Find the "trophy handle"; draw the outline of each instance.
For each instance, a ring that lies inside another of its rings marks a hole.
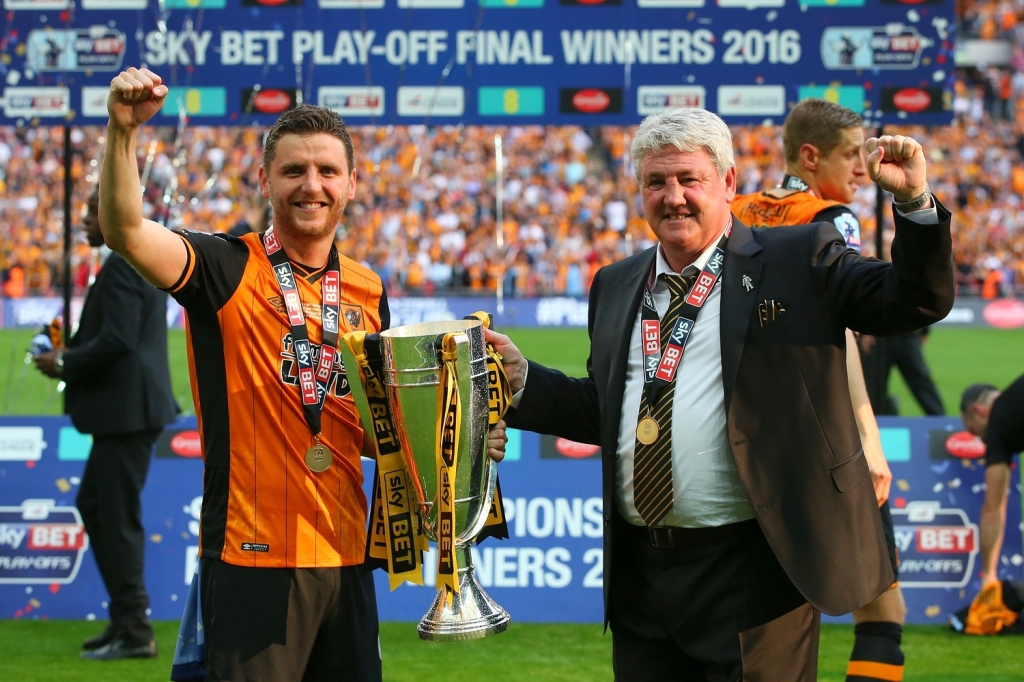
[[[474,524],[466,529],[458,539],[457,546],[471,544],[484,528],[488,519],[488,513],[493,502],[497,476],[497,467],[495,462],[486,455],[486,440],[484,446],[485,451],[484,455],[485,477],[487,488],[481,500],[481,506],[484,511],[478,514]]]

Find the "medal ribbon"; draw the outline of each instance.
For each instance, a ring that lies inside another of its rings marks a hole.
[[[438,420],[436,432],[436,462],[439,511],[437,535],[438,543],[437,588],[445,587],[445,599],[450,607],[453,594],[459,594],[458,563],[455,548],[455,482],[457,474],[457,457],[461,435],[461,414],[457,370],[457,346],[455,334],[446,334],[442,341],[438,399]]]
[[[371,559],[385,560],[391,591],[406,581],[422,586],[422,554],[427,542],[419,517],[415,510],[408,477],[392,412],[385,390],[380,353],[379,336],[373,335],[368,341],[365,331],[356,331],[344,335],[342,341],[355,358],[358,366],[358,376],[369,406],[370,423],[364,425],[374,443],[377,455],[368,552]]]
[[[318,440],[321,429],[321,412],[326,396],[334,364],[339,333],[340,298],[340,262],[336,248],[332,245],[326,270],[321,279],[322,305],[322,344],[318,347],[309,340],[301,298],[292,268],[287,256],[271,227],[262,235],[263,243],[283,297],[291,330],[294,351],[298,366],[298,375],[305,419],[312,433]],[[314,354],[319,350],[319,359],[315,367],[313,363]]]
[[[661,322],[654,303],[653,292],[657,266],[657,256],[652,263],[642,299],[641,326],[641,341],[644,359],[644,392],[648,398],[647,405],[654,405],[658,394],[663,388],[674,381],[686,343],[701,309],[721,274],[724,263],[725,252],[732,226],[731,221],[686,296],[683,307],[663,349],[661,338]]]

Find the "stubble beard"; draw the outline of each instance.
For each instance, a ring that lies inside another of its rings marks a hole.
[[[337,227],[341,222],[347,202],[343,201],[331,205],[323,222],[317,223],[304,222],[300,224],[292,220],[292,211],[294,207],[279,197],[274,197],[271,202],[273,214],[272,222],[275,229],[305,240],[318,241],[334,234]]]

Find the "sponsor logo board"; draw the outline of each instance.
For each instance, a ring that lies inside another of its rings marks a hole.
[[[265,87],[260,89],[246,88],[241,91],[241,104],[242,112],[246,114],[258,113],[276,115],[295,107],[297,102],[297,95],[296,90],[288,88],[273,88]]]
[[[701,86],[668,86],[648,85],[637,88],[637,113],[642,116],[660,113],[668,109],[679,108],[705,108],[706,89]]]
[[[915,27],[899,24],[893,29],[886,27],[827,27],[822,35],[820,50],[824,67],[831,70],[891,69],[912,69],[918,66],[923,49],[931,45],[931,41],[921,36]]]
[[[70,8],[70,0],[4,0],[4,9],[11,10],[32,10],[36,11],[59,10],[65,10]]]
[[[378,9],[383,8],[385,4],[384,0],[318,0],[319,7],[326,9]]]
[[[81,8],[88,10],[100,9],[111,10],[130,10],[147,9],[149,0],[82,0]],[[170,7],[169,2],[166,6]]]
[[[866,5],[864,0],[798,0],[798,4],[805,7],[858,7]]]
[[[705,0],[637,0],[637,6],[641,8],[686,8],[703,7],[705,4]]]
[[[761,8],[779,8],[785,6],[785,0],[717,0],[717,6],[724,8],[744,8],[750,10]]]
[[[995,327],[1005,329],[1014,329],[1024,326],[1024,302],[1014,299],[1002,299],[987,304],[982,313],[984,320],[989,324]]]
[[[379,116],[384,114],[385,108],[385,97],[384,88],[378,86],[360,87],[325,86],[318,88],[318,104],[331,109],[342,116]]]
[[[892,113],[904,112],[909,114],[926,113],[939,113],[947,109],[945,105],[945,95],[941,87],[882,87],[880,98],[880,106],[883,112]]]
[[[411,9],[420,8],[429,8],[452,9],[462,8],[464,5],[464,0],[397,0],[397,6],[400,8],[407,8]]]
[[[975,459],[984,457],[985,451],[985,446],[982,440],[967,431],[960,431],[956,432],[934,429],[929,432],[929,457],[933,460],[947,460],[952,458],[961,459]]]
[[[222,9],[226,7],[226,0],[164,0],[164,7],[168,9]]]
[[[902,509],[892,509],[896,544],[900,555],[899,578],[901,586],[905,588],[965,588],[973,575],[973,571],[979,549],[978,526],[970,522],[965,510],[953,508],[942,508],[939,501],[911,501]]]
[[[224,116],[227,111],[227,96],[225,88],[217,87],[194,87],[188,88],[171,86],[169,90],[165,103],[161,111],[164,116],[177,117],[182,109],[190,116]]]
[[[478,6],[490,8],[510,8],[514,9],[523,8],[536,8],[544,6],[544,0],[478,0]]]
[[[81,104],[79,113],[83,116],[87,117],[108,118],[107,103],[107,99],[110,91],[109,87],[99,86],[83,86],[81,92]]]
[[[802,101],[811,98],[823,99],[850,109],[859,114],[864,113],[865,95],[865,90],[863,86],[842,85],[812,86],[799,86],[798,93],[798,100]]]
[[[600,446],[575,442],[567,439],[542,434],[540,453],[541,459],[600,459]]]
[[[91,435],[78,432],[74,427],[65,426],[60,428],[58,442],[58,460],[65,461],[84,461],[88,459],[92,447],[93,439]]]
[[[482,116],[520,116],[543,115],[545,108],[545,92],[543,87],[480,87],[478,91],[478,113]]]
[[[591,87],[587,88],[564,88],[560,90],[560,113],[600,114],[621,113],[623,109],[623,94],[621,88],[604,88]]]
[[[883,452],[887,461],[892,462],[907,462],[911,460],[911,437],[909,429],[901,427],[880,427],[879,429]]]
[[[397,297],[393,300],[389,299],[388,303],[391,315],[391,324],[392,328],[403,325],[456,319],[456,314],[449,308],[448,301],[444,298],[431,298]]]
[[[124,33],[107,27],[99,26],[85,29],[52,29],[31,31],[26,42],[26,55],[29,66],[38,72],[55,71],[115,71],[119,69],[125,51],[126,39]]]
[[[773,116],[785,114],[785,87],[780,85],[776,86],[765,85],[757,86],[724,85],[717,88],[717,114],[724,116],[732,115],[741,116],[751,115],[756,116]]]
[[[4,91],[4,110],[5,116],[10,118],[31,117],[56,117],[68,115],[70,107],[70,90],[65,87],[6,87]]]
[[[267,6],[271,7],[278,6],[303,6],[303,0],[242,0],[241,2],[242,6]]]
[[[79,512],[75,507],[57,506],[54,500],[28,499],[19,506],[0,506],[0,584],[65,584],[74,581],[89,543]]]
[[[464,112],[464,88],[456,86],[407,86],[398,88],[396,109],[399,116],[423,117],[440,116],[462,116]]]
[[[202,456],[202,448],[199,431],[192,429],[177,430],[168,428],[162,431],[155,444],[156,456],[160,458],[181,459],[194,459]]]
[[[0,461],[40,461],[43,451],[48,445],[44,438],[43,428],[39,426],[5,426],[0,428]]]

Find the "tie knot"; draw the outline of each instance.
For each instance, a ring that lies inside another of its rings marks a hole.
[[[667,285],[673,297],[683,297],[692,286],[700,272],[701,271],[692,265],[687,267],[679,274],[664,274],[663,278]]]

